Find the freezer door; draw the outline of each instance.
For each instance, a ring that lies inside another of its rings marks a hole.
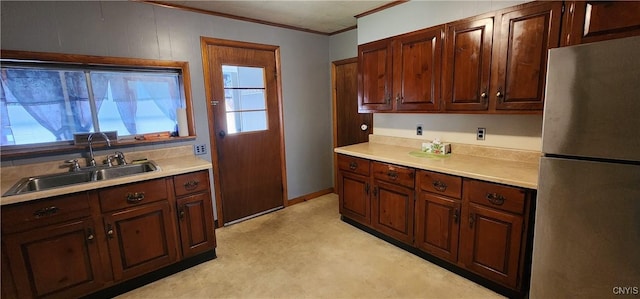
[[[619,160],[640,161],[640,37],[627,38],[554,49],[549,50],[543,129],[543,153],[573,156],[605,158]]]
[[[628,291],[637,293],[640,286],[640,165],[618,164],[542,157],[541,161],[533,246],[533,254],[530,298],[602,298],[615,297],[618,293]]]

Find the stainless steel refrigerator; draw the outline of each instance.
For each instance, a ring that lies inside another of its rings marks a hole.
[[[640,286],[640,36],[549,50],[542,141],[543,156],[540,167],[533,247],[530,298],[604,298],[638,294]]]

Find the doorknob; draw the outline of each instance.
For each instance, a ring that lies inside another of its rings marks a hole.
[[[222,138],[224,138],[226,135],[225,131],[219,131],[218,135]]]
[[[362,131],[367,131],[368,127],[368,125],[364,123],[362,123],[360,128],[361,128]]]

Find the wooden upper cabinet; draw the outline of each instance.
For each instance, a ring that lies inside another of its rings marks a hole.
[[[496,67],[493,76],[493,87],[489,96],[495,99],[489,103],[495,103],[494,110],[533,110],[542,111],[544,103],[544,92],[546,76],[547,50],[559,46],[559,39],[562,8],[562,2],[535,2],[498,12],[497,21],[500,25],[495,37],[494,58]]]
[[[640,1],[566,1],[565,13],[563,17],[563,24],[561,45],[566,46],[632,36],[640,35]]]
[[[444,59],[444,65],[442,85],[445,110],[452,111],[487,110],[491,68],[491,59],[493,35],[494,16],[477,19],[469,19],[447,24],[446,29],[446,41]]]
[[[358,86],[359,112],[419,112],[436,111],[440,110],[441,93],[440,86],[441,78],[442,40],[444,32],[444,25],[428,28],[396,37],[373,42],[359,46],[359,62]]]
[[[359,70],[358,75],[358,100],[359,112],[365,112],[388,111],[392,109],[391,95],[392,81],[392,64],[391,39],[386,39],[359,46],[358,65]]]
[[[441,93],[440,89],[442,52],[442,39],[444,32],[444,25],[403,35],[394,41],[393,50],[393,93],[392,97],[396,102],[395,111],[436,111],[440,109]]]

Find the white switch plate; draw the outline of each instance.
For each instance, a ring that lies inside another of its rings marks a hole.
[[[197,155],[202,155],[207,153],[206,146],[206,144],[196,144],[198,145],[194,145],[194,154]]]
[[[485,140],[486,132],[486,128],[478,128],[477,131],[477,140]]]

